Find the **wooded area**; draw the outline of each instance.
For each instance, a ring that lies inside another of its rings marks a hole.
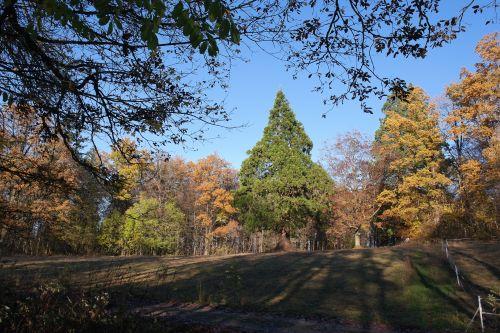
[[[146,151],[129,138],[117,141],[110,153],[93,149],[81,157],[96,168],[104,167],[114,180],[113,187],[103,185],[85,166],[78,163],[59,140],[39,137],[44,125],[37,120],[33,108],[14,104],[2,108],[1,129],[2,155],[1,208],[1,246],[4,253],[48,254],[70,253],[203,255],[269,251],[275,249],[305,249],[312,250],[396,244],[405,240],[459,237],[489,238],[498,236],[499,169],[498,100],[500,46],[496,34],[485,36],[475,49],[481,58],[474,71],[462,71],[460,82],[448,85],[445,99],[433,103],[421,88],[412,86],[406,100],[389,95],[383,109],[385,115],[373,141],[356,132],[348,133],[325,146],[320,164],[311,160],[312,143],[282,92],[278,92],[262,137],[250,151],[240,170],[233,169],[220,156],[211,155],[195,162]]]

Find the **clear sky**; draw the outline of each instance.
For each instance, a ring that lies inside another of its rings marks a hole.
[[[282,62],[261,51],[249,55],[249,63],[239,62],[233,65],[225,102],[228,109],[235,108],[232,124],[247,124],[242,128],[231,130],[212,130],[208,135],[214,138],[204,142],[191,144],[189,149],[168,145],[165,150],[174,155],[181,155],[191,161],[215,152],[231,163],[237,169],[246,157],[246,153],[260,138],[267,121],[269,111],[273,104],[276,92],[280,89],[284,91],[298,120],[302,122],[306,131],[314,143],[313,160],[319,159],[321,148],[325,141],[334,139],[337,135],[348,131],[357,130],[371,137],[378,127],[381,116],[380,110],[383,102],[374,97],[370,99],[368,104],[374,108],[374,114],[362,113],[358,103],[350,103],[339,106],[330,111],[325,119],[320,116],[331,107],[322,105],[323,95],[311,91],[316,81],[302,77],[294,80]],[[486,16],[468,16],[467,31],[450,44],[438,49],[431,50],[424,60],[406,59],[379,59],[377,66],[378,72],[386,76],[395,75],[423,88],[431,97],[437,97],[443,94],[445,86],[459,78],[460,69],[464,67],[471,68],[478,59],[474,51],[475,45],[485,34],[500,30],[496,24],[485,26]],[[463,1],[455,0],[459,4]]]

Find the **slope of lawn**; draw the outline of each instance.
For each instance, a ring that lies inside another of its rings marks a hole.
[[[440,245],[412,245],[408,246],[372,249],[346,250],[308,253],[296,252],[209,257],[180,258],[158,257],[90,257],[4,258],[0,273],[0,283],[22,289],[33,283],[54,280],[72,287],[103,288],[110,292],[115,306],[132,308],[145,305],[171,301],[218,305],[233,309],[310,318],[331,318],[355,323],[366,329],[379,325],[399,329],[416,329],[422,331],[462,331],[474,312],[474,298],[457,287],[454,274],[444,261]],[[457,260],[477,275],[473,280],[476,285],[484,290],[491,290],[498,287],[500,260],[500,243],[464,243],[454,249]]]
[[[480,294],[490,293],[500,297],[500,271],[499,244],[495,242],[482,242],[480,243],[472,241],[449,241],[450,254],[467,280],[466,283],[469,288]]]

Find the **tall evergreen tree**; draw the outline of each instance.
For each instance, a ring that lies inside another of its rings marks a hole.
[[[283,92],[278,91],[274,105],[270,112],[268,124],[260,141],[248,152],[249,156],[243,163],[239,174],[240,186],[236,194],[236,202],[240,210],[243,222],[251,230],[260,229],[273,230],[282,234],[282,240],[279,245],[282,250],[290,247],[289,237],[291,233],[311,222],[318,224],[322,222],[322,214],[327,208],[327,197],[332,187],[332,181],[322,167],[315,163],[311,159],[312,142],[305,132],[303,126],[295,117]]]
[[[416,237],[428,235],[438,225],[446,197],[445,187],[451,182],[442,172],[443,156],[441,150],[443,142],[438,126],[437,115],[423,90],[415,87],[410,94],[407,100],[389,100],[385,105],[383,110],[386,115],[382,121],[380,129],[376,133],[378,160],[386,164],[383,188],[377,199],[382,208],[380,216],[388,228],[400,237]]]

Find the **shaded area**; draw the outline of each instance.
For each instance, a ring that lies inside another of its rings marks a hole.
[[[46,279],[65,278],[68,283],[82,287],[107,289],[113,297],[115,306],[127,309],[159,306],[169,301],[202,305],[210,305],[210,311],[239,311],[276,316],[287,315],[288,321],[302,327],[299,331],[316,331],[316,322],[327,321],[332,324],[365,332],[410,330],[423,331],[462,330],[472,315],[472,301],[467,294],[455,287],[455,277],[444,262],[439,246],[410,246],[402,247],[321,252],[296,252],[218,257],[177,258],[159,257],[92,258],[72,261],[68,259],[24,264],[7,265],[0,269],[0,279],[16,280],[19,286],[42,277]],[[497,265],[488,258],[480,257],[486,264],[485,271]],[[166,307],[164,313],[179,311]],[[489,245],[498,250],[499,244]]]
[[[300,333],[304,332],[313,333],[322,333],[326,332],[337,333],[345,332],[356,333],[368,332],[375,333],[392,333],[401,332],[398,330],[393,330],[384,325],[378,325],[373,327],[368,331],[360,325],[350,324],[343,324],[331,319],[316,319],[286,316],[236,310],[227,308],[223,309],[207,305],[202,305],[190,303],[181,303],[170,302],[166,303],[161,303],[136,309],[135,313],[147,318],[154,318],[162,320],[169,325],[174,325],[178,323],[193,322],[233,330],[239,332],[263,332],[286,333]]]
[[[485,295],[489,293],[495,294],[500,298],[500,247],[498,242],[485,242],[479,243],[471,241],[462,241],[460,242],[449,242],[449,246],[450,252],[461,272],[468,281],[469,284],[480,294]]]

